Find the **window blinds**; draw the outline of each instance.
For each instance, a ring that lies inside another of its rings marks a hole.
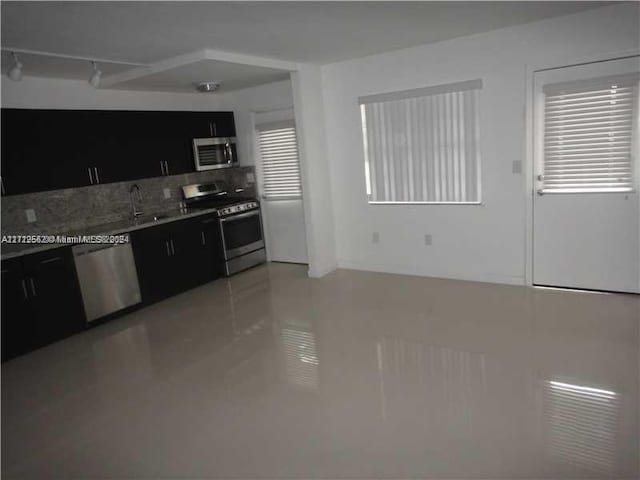
[[[282,122],[271,123],[258,126],[258,136],[263,178],[262,192],[266,199],[290,199],[301,198],[301,183],[296,133],[294,121],[286,121]]]
[[[637,146],[638,96],[638,75],[621,75],[586,80],[545,85],[543,89],[544,95],[544,170],[540,178],[543,192],[557,193],[604,192],[629,191],[633,189],[633,153]]]
[[[370,203],[476,203],[480,201],[480,169],[478,104],[481,79],[457,83],[364,97],[359,98],[361,112],[365,159],[365,170],[367,193]]]

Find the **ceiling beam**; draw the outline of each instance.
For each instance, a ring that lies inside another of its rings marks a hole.
[[[205,49],[206,59],[226,62],[273,69],[288,71],[290,72],[298,70],[298,63],[286,61],[270,58],[236,53],[209,49]]]
[[[297,63],[262,57],[234,53],[208,49],[205,49],[166,59],[144,66],[101,78],[100,88],[108,88],[118,84],[126,82],[176,68],[206,60],[218,61],[253,66],[273,69],[291,72],[297,70],[298,66]]]

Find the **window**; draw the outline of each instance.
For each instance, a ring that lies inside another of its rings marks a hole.
[[[365,159],[366,186],[369,203],[480,203],[480,169],[478,105],[481,79],[458,83],[363,97],[359,98],[361,112]]]
[[[301,198],[301,183],[296,133],[294,121],[284,121],[259,125],[257,128],[260,154],[262,163],[263,193],[266,199],[271,200],[292,199]]]
[[[633,146],[637,140],[638,94],[638,75],[620,75],[577,81],[544,85],[544,157],[543,174],[539,177],[543,192],[556,193],[606,192],[625,192],[633,190]]]

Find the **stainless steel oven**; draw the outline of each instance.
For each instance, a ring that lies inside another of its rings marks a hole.
[[[235,137],[229,137],[219,138],[215,137],[213,138],[201,138],[193,139],[193,147],[195,167],[199,171],[233,167],[238,165],[236,150],[236,141]]]
[[[227,276],[246,269],[266,262],[266,254],[260,206],[259,202],[253,197],[241,197],[230,194],[230,190],[237,194],[238,189],[230,189],[222,182],[211,182],[213,183],[184,185],[182,189],[186,207],[190,211],[215,208],[218,219],[220,235],[221,256],[224,263],[224,271]]]
[[[229,275],[266,261],[266,256],[261,214],[258,204],[254,203],[251,210],[240,211],[224,214],[219,218],[222,247],[225,264],[225,273]],[[228,209],[223,209],[222,212]]]

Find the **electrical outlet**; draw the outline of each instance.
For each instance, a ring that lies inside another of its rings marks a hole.
[[[424,237],[424,242],[426,246],[428,246],[432,245],[432,235],[430,234],[425,234]]]
[[[379,232],[373,232],[372,235],[372,243],[376,244],[380,242],[379,241],[380,237]]]
[[[164,198],[167,199],[171,198],[171,189],[169,188],[164,188],[163,190]]]
[[[36,214],[34,209],[26,209],[25,212],[27,222],[31,223],[36,222],[37,219]]]

